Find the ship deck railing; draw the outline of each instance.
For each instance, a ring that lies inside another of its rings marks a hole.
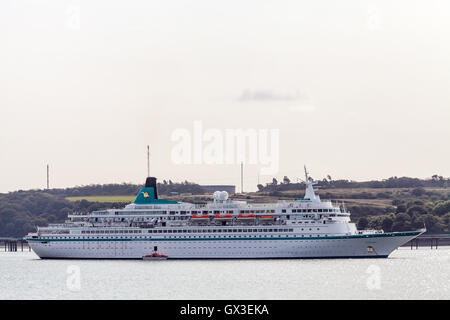
[[[384,231],[382,230],[369,229],[365,230],[360,230],[359,229],[358,234],[377,234],[384,233]]]

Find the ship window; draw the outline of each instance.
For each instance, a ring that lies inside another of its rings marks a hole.
[[[286,209],[282,209],[282,213],[286,213]]]

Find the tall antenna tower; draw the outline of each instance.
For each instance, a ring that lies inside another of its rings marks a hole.
[[[150,160],[149,162],[150,158],[149,145],[147,145],[147,172],[148,170],[147,175],[147,177],[150,177]]]
[[[49,166],[47,163],[47,189],[49,189]]]
[[[243,188],[243,161],[241,161],[241,193],[244,193]]]

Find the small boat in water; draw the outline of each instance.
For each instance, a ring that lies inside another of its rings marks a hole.
[[[143,256],[142,259],[145,260],[165,260],[169,257],[167,255],[159,254],[155,252],[151,254]]]

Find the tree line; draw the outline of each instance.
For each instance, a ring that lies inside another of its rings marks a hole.
[[[434,175],[428,179],[424,179],[405,177],[391,177],[387,179],[366,181],[359,182],[345,179],[333,180],[331,176],[327,175],[325,178],[316,180],[310,177],[309,180],[315,182],[318,187],[323,189],[342,188],[422,188],[426,187],[445,188],[450,188],[450,178],[445,178],[439,175]],[[258,184],[258,191],[262,192],[269,191],[283,191],[303,189],[305,188],[305,182],[298,182],[292,183],[290,178],[286,176],[280,181],[273,177],[272,182],[265,184],[267,185]]]
[[[143,186],[129,183],[124,183],[120,184],[93,184],[84,186],[80,186],[68,188],[51,189],[47,190],[40,190],[50,194],[66,197],[89,196],[102,196],[109,195],[113,196],[118,195],[136,195]],[[158,193],[160,195],[169,195],[174,192],[179,193],[183,193],[202,194],[206,192],[206,190],[196,183],[186,181],[175,183],[170,180],[163,180],[163,183],[157,183]]]

